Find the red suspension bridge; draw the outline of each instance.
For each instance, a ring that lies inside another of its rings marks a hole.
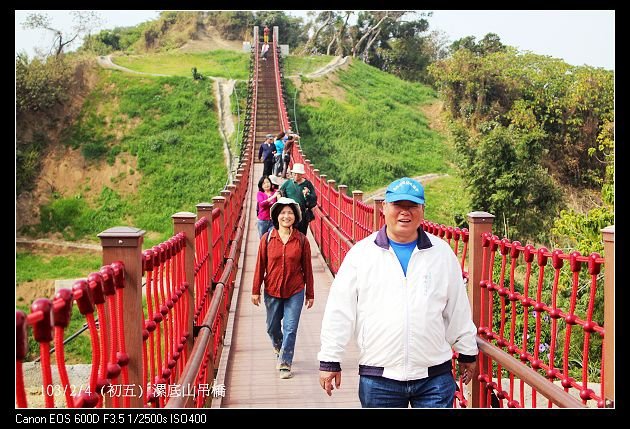
[[[42,394],[45,406],[75,408],[282,407],[358,407],[358,358],[356,345],[346,352],[344,385],[330,398],[318,384],[319,331],[330,284],[349,248],[384,224],[381,198],[368,205],[362,201],[362,191],[351,191],[315,168],[298,144],[291,161],[305,164],[306,176],[315,186],[319,201],[309,233],[316,287],[314,307],[302,314],[293,366],[294,378],[280,381],[274,368],[276,360],[266,335],[264,309],[249,304],[258,241],[254,206],[256,181],[262,175],[262,165],[253,161],[266,134],[290,128],[283,88],[283,70],[275,26],[267,61],[259,61],[259,42],[252,46],[246,125],[238,170],[232,183],[209,203],[197,203],[197,213],[181,212],[173,215],[174,234],[168,241],[143,250],[143,231],[132,227],[113,227],[99,234],[103,251],[103,267],[67,289],[60,289],[53,297],[34,300],[29,315],[16,310],[16,407],[30,407],[23,372],[29,337],[39,344]],[[453,375],[460,381],[453,407],[614,407],[614,225],[601,231],[606,255],[566,253],[499,238],[492,233],[493,214],[472,211],[468,216],[469,230],[424,221],[423,228],[447,241],[460,259],[478,336],[480,352],[477,373],[469,386],[463,386],[453,364]],[[69,378],[64,355],[64,339],[74,305],[87,321],[92,350],[91,373],[76,390],[77,381]],[[260,40],[256,26],[253,40]]]

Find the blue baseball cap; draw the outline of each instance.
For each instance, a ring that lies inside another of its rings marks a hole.
[[[411,201],[418,204],[424,204],[425,202],[423,186],[417,181],[407,177],[402,178],[394,181],[388,186],[385,195],[385,202],[393,202],[405,200]]]

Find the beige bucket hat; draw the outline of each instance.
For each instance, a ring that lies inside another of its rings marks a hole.
[[[271,206],[270,213],[271,217],[274,227],[278,230],[278,218],[279,214],[284,206],[288,205],[292,206],[296,215],[296,219],[293,225],[297,225],[301,220],[302,216],[299,204],[294,200],[290,198],[285,197],[281,197]]]
[[[300,163],[294,163],[292,169],[291,167],[291,171],[292,173],[305,174],[304,165]]]

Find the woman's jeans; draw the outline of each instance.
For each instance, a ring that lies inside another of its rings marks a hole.
[[[299,321],[304,302],[305,291],[304,289],[286,299],[273,297],[265,293],[264,295],[267,314],[266,322],[268,335],[271,339],[274,349],[280,350],[278,359],[280,365],[285,365],[290,369],[292,363]]]
[[[258,219],[257,221],[258,235],[260,239],[264,233],[271,229],[273,226],[272,220],[262,220]]]
[[[369,376],[361,375],[359,385],[359,398],[363,408],[408,408],[409,403],[414,408],[448,408],[453,406],[456,384],[450,371],[439,375],[421,379],[405,381],[399,381],[377,376]]]

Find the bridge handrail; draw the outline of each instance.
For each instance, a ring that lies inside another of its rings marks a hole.
[[[558,386],[554,384],[534,370],[527,366],[522,364],[512,356],[501,349],[482,338],[478,337],[476,339],[480,351],[487,356],[491,358],[505,369],[513,373],[555,404],[563,408],[586,408],[582,403]]]

